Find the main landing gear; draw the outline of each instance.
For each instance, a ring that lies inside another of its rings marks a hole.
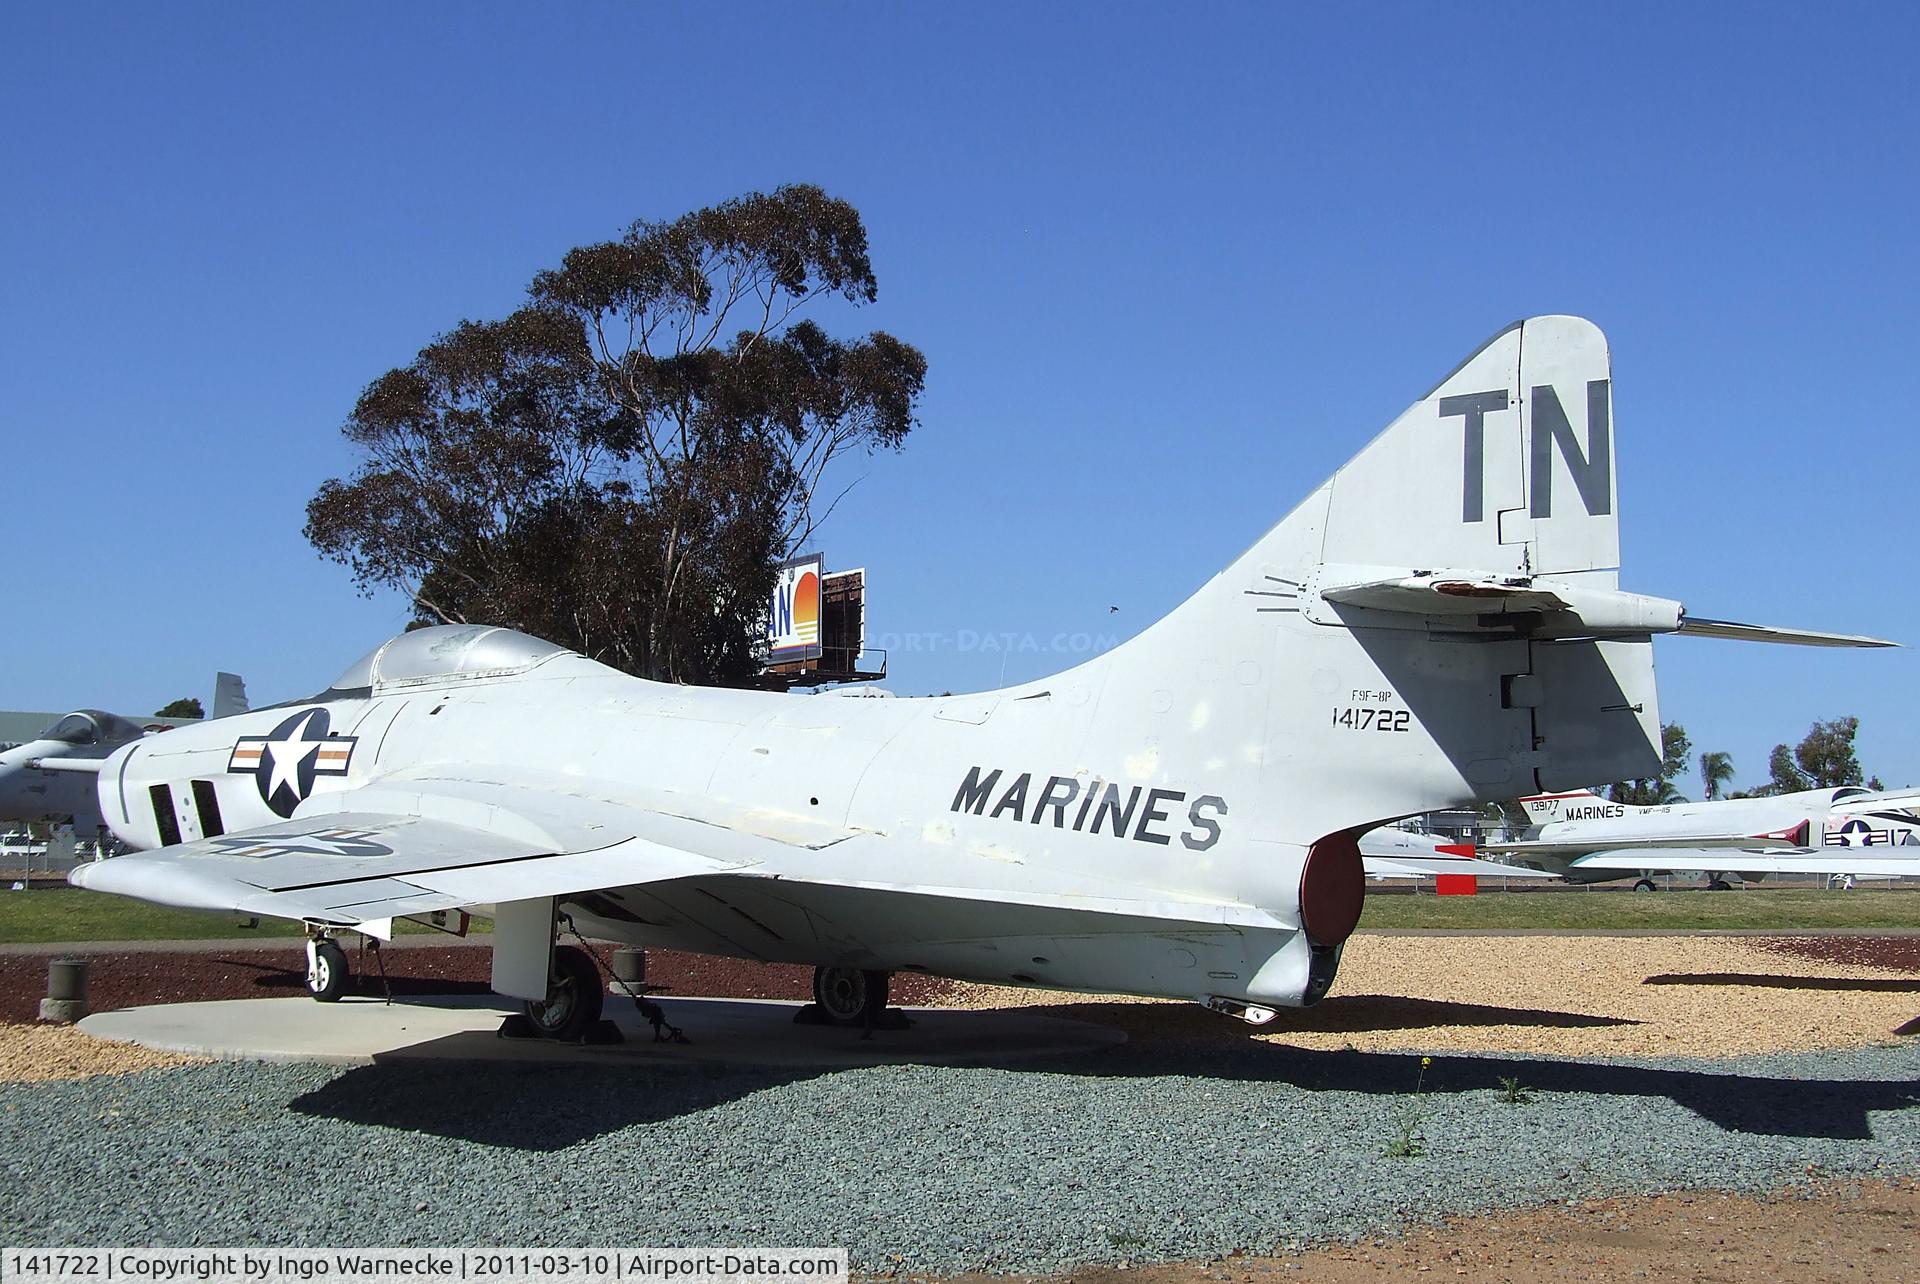
[[[843,967],[816,967],[813,980],[814,1002],[796,1012],[795,1022],[805,1024],[823,1024],[863,1028],[868,1036],[874,1029],[904,1029],[912,1023],[899,1009],[887,1009],[890,973],[883,970],[866,970]]]
[[[523,1012],[535,1035],[556,1040],[571,1041],[580,1038],[601,1019],[604,993],[597,964],[585,950],[572,946],[559,946],[554,949],[549,993],[544,1000],[523,1001]]]

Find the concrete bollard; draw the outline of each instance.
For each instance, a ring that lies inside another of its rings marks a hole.
[[[623,948],[614,950],[612,961],[612,974],[618,980],[637,987],[644,984],[646,979],[645,950],[638,948]]]
[[[81,958],[61,958],[51,961],[49,971],[48,994],[40,1003],[39,1020],[71,1024],[88,1015],[88,960]]]

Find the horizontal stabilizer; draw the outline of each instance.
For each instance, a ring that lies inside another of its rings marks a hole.
[[[1462,570],[1412,570],[1397,572],[1376,566],[1324,566],[1318,597],[1336,606],[1425,618],[1451,628],[1505,629],[1520,626],[1532,637],[1637,637],[1674,633],[1704,637],[1826,647],[1892,647],[1900,644],[1876,638],[1689,617],[1679,601],[1609,589],[1599,589],[1541,578]],[[1512,617],[1531,617],[1523,626]]]
[[[1678,631],[1682,635],[1805,646],[1885,648],[1901,646],[1896,642],[1871,637],[1782,628],[1683,616]]]
[[[1476,615],[1566,609],[1569,603],[1551,590],[1532,588],[1526,580],[1483,575],[1417,572],[1403,576],[1323,587],[1320,596],[1327,601],[1370,609],[1425,615]]]

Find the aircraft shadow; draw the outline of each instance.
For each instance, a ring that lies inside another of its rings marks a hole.
[[[658,1123],[703,1111],[761,1091],[832,1072],[828,1069],[761,1067],[733,1069],[698,1064],[581,1066],[534,1062],[488,1063],[482,1089],[474,1062],[404,1060],[356,1067],[288,1103],[291,1111],[313,1117],[435,1135],[515,1150],[551,1152],[631,1126]]]
[[[1312,1029],[1316,1032],[1331,1033],[1397,1030],[1434,1026],[1463,1027],[1507,1026],[1572,1029],[1639,1025],[1637,1020],[1572,1012],[1384,995],[1344,995],[1322,1001],[1313,1011]]]
[[[488,982],[468,981],[429,976],[392,975],[384,980],[377,971],[352,973],[347,984],[347,994],[379,999],[389,993],[395,998],[458,995],[490,995],[492,991]],[[252,972],[251,985],[262,990],[284,991],[290,994],[307,992],[304,965],[294,967],[235,959],[219,959],[220,965],[236,972]]]
[[[843,1071],[835,1066],[729,1067],[709,1063],[576,1065],[552,1061],[494,1062],[480,1081],[473,1061],[403,1059],[354,1068],[288,1103],[294,1112],[362,1125],[426,1133],[524,1151],[554,1151],[625,1128],[683,1118],[764,1091]],[[1428,1094],[1499,1092],[1504,1079],[1518,1078],[1529,1091],[1626,1098],[1664,1097],[1731,1133],[1870,1141],[1872,1112],[1920,1109],[1920,1082],[1913,1079],[1781,1079],[1741,1072],[1466,1053],[1434,1054],[1421,1089]],[[1405,1098],[1419,1073],[1413,1052],[1320,1051],[1256,1039],[1217,1015],[1170,1005],[1078,1004],[1051,1009],[1050,1014],[1133,1028],[1137,1042],[1030,1063],[1030,1072],[1101,1078],[1185,1078],[1289,1085],[1305,1093],[1336,1091]],[[1614,1019],[1541,1012],[1542,1025],[1619,1024]],[[1487,1009],[1485,1022],[1514,1020],[1512,1009]],[[1919,1019],[1900,1033],[1920,1032]]]
[[[1678,1067],[1626,1066],[1550,1058],[1436,1052],[1424,1076],[1423,1091],[1429,1094],[1500,1091],[1503,1079],[1518,1078],[1528,1090],[1624,1097],[1664,1097],[1728,1131],[1771,1136],[1869,1140],[1871,1112],[1920,1108],[1920,1081],[1909,1079],[1790,1079]],[[1399,1097],[1411,1094],[1418,1072],[1415,1052],[1322,1051],[1250,1039],[1238,1047],[1221,1044],[1217,1036],[1205,1047],[1123,1045],[1097,1058],[1076,1058],[1070,1072],[1118,1077],[1165,1075],[1288,1084],[1304,1091],[1348,1091]]]
[[[1920,993],[1920,979],[1817,977],[1805,977],[1723,972],[1692,974],[1663,974],[1647,977],[1643,983],[1650,985],[1730,985],[1793,990],[1844,992]]]

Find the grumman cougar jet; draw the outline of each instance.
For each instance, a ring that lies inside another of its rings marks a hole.
[[[1522,840],[1486,848],[1578,882],[1636,879],[1635,890],[1656,890],[1652,874],[1667,872],[1704,873],[1715,888],[1725,887],[1728,873],[1754,882],[1770,874],[1815,875],[1848,880],[1854,877],[1920,877],[1920,790],[1882,792],[1843,786],[1764,797],[1642,807],[1617,803],[1584,790],[1520,799],[1533,825]]]
[[[428,627],[385,642],[309,700],[135,743],[109,757],[97,780],[103,812],[119,837],[148,850],[77,871],[78,884],[173,905],[288,917],[309,925],[310,987],[327,998],[345,965],[335,933],[387,933],[393,918],[496,905],[492,982],[546,1035],[572,1038],[597,1016],[604,987],[590,956],[555,939],[566,928],[603,940],[813,965],[819,1007],[833,1021],[870,1022],[892,972],[903,970],[1005,984],[1185,998],[1255,1021],[1326,995],[1365,894],[1357,835],[1391,818],[1655,772],[1661,754],[1650,636],[1675,632],[1823,645],[1874,645],[1873,640],[1695,620],[1676,602],[1621,591],[1608,346],[1589,321],[1552,315],[1513,325],[1484,345],[1184,605],[1124,645],[1056,676],[974,695],[842,701],[650,683],[505,628]]]

